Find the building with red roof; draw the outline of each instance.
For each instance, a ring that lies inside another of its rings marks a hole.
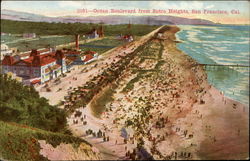
[[[64,54],[67,55],[66,58],[66,60],[70,60],[70,61],[74,63],[72,64],[86,64],[97,59],[98,57],[98,53],[93,51],[91,51],[89,50],[84,52],[80,51],[67,51],[69,52],[64,51],[68,54]]]
[[[94,57],[92,56],[94,55],[88,54],[83,57],[83,62],[86,63],[90,62]]]
[[[86,51],[84,52],[82,57],[81,58],[82,63],[83,61],[83,64],[86,64],[91,62],[97,59],[98,57],[98,53],[93,51],[87,50],[89,51]]]
[[[127,34],[127,35],[122,36],[121,39],[125,41],[130,42],[134,40],[132,35]]]
[[[31,52],[25,53],[25,56],[22,60],[22,54],[19,59],[16,59],[12,56],[5,56],[2,62],[3,71],[4,73],[11,72],[15,74],[20,77],[22,77],[25,82],[29,82],[31,83],[38,82],[43,83],[52,79],[56,78],[63,73],[67,71],[67,70],[64,53],[60,50],[58,50],[54,52],[48,49],[45,49],[41,50],[32,50]],[[27,57],[27,54],[29,54],[29,57]],[[26,81],[29,80],[31,81]]]

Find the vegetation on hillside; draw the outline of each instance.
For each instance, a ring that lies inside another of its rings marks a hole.
[[[99,117],[100,117],[103,112],[105,111],[105,107],[109,102],[113,101],[113,96],[114,92],[115,92],[113,88],[115,88],[115,85],[111,85],[98,94],[97,97],[90,102],[91,109],[93,113],[94,116]]]
[[[0,75],[0,120],[8,122],[14,122],[46,130],[56,132],[60,132],[65,130],[67,121],[66,118],[66,113],[62,110],[48,104],[48,100],[44,98],[40,98],[39,94],[33,87],[27,86],[24,87],[22,83],[12,79],[6,75]]]
[[[27,32],[29,33],[33,32],[39,35],[72,35],[77,33],[80,34],[84,34],[90,31],[93,27],[97,28],[99,24],[83,23],[59,23],[37,22],[18,21],[6,20],[1,20],[1,32],[9,33],[14,34],[22,34]],[[126,34],[130,33],[133,35],[142,36],[150,32],[159,27],[160,26],[151,26],[147,25],[135,24],[131,25],[131,29],[129,29],[127,24],[113,25],[109,25],[105,24],[103,25],[104,33],[107,36],[112,36],[122,34]]]
[[[115,39],[114,37],[106,37],[100,40],[93,41],[80,45],[80,49],[84,51],[94,51],[98,53],[100,55],[113,48],[123,44],[125,43],[124,41]]]
[[[40,161],[49,160],[39,154],[40,148],[40,146],[38,140],[46,140],[46,142],[50,144],[54,147],[55,147],[61,143],[72,144],[74,148],[78,148],[81,143],[91,146],[91,145],[84,140],[80,138],[74,137],[70,135],[66,135],[61,133],[57,133],[46,131],[39,129],[19,124],[13,123],[8,123],[1,121],[0,122],[0,148],[0,158],[9,160],[30,161]]]
[[[75,39],[73,35],[69,35],[53,36],[55,35],[47,36],[42,36],[35,38],[29,39],[25,39],[21,36],[13,35],[5,35],[1,37],[1,41],[2,41],[7,44],[10,48],[17,48],[20,52],[27,51],[33,49],[45,48],[54,47],[58,45],[70,43],[75,41]],[[12,40],[13,39],[15,40]]]
[[[126,54],[128,55],[123,56],[119,56],[121,59],[115,63],[112,63],[110,67],[105,69],[102,73],[97,76],[93,77],[92,79],[85,83],[86,84],[82,87],[78,87],[78,89],[73,92],[71,92],[64,103],[64,108],[68,111],[66,112],[72,113],[77,109],[81,107],[85,107],[93,98],[95,96],[100,92],[102,91],[104,87],[111,84],[117,79],[118,79],[122,72],[123,71],[127,68],[138,52],[144,49],[145,44],[141,46],[140,46],[131,53]]]
[[[47,144],[51,144],[54,148],[62,143],[71,144],[74,148],[78,148],[80,144],[84,144],[88,146],[92,145],[80,138],[72,136],[70,131],[67,128],[66,115],[65,111],[54,106],[49,105],[47,99],[39,97],[38,92],[32,87],[28,86],[24,86],[22,83],[10,78],[11,77],[1,73],[0,78],[0,137],[0,159],[14,160],[29,161],[39,161],[48,160],[48,159],[40,155],[40,147],[39,140],[45,140]],[[86,156],[88,152],[89,153],[95,153],[91,151],[86,151]]]

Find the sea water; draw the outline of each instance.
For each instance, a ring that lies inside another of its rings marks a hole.
[[[209,26],[182,25],[178,26],[181,30],[177,34],[177,38],[182,42],[177,44],[178,48],[193,58],[200,63],[209,64],[236,65],[244,65],[249,66],[249,30],[250,26]],[[206,71],[208,75],[208,82],[221,91],[223,91],[226,96],[238,101],[244,104],[249,105],[249,68],[247,67],[240,68],[240,67],[235,68],[229,67],[208,67]]]

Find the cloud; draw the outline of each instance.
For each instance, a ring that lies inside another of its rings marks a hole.
[[[106,9],[117,8],[124,9],[132,9],[136,7],[140,7],[139,8],[143,6],[148,5],[148,2],[140,1],[132,1],[128,3],[128,1],[93,1],[57,1],[58,6],[61,8],[78,8],[95,9]],[[144,9],[143,7],[142,9]]]
[[[149,7],[157,9],[200,9],[204,8],[204,4],[202,2],[196,1],[152,1],[150,2],[149,3]]]
[[[69,8],[73,7],[74,8],[78,8],[82,6],[83,4],[83,2],[79,1],[59,1],[58,4],[59,7],[64,8]]]
[[[206,7],[204,8],[206,9],[210,9],[216,7],[214,5],[210,5]]]

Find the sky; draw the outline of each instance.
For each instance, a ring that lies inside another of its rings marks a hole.
[[[141,10],[164,10],[169,11],[168,9],[184,10],[188,10],[190,13],[184,13],[180,14],[174,13],[159,13],[155,14],[151,13],[150,14],[142,13],[134,13],[129,15],[169,15],[190,18],[200,18],[210,20],[214,22],[222,23],[227,24],[249,24],[250,19],[249,14],[249,8],[250,2],[246,1],[183,1],[1,1],[1,10],[4,9],[19,11],[38,14],[52,17],[63,16],[87,16],[110,15],[114,15],[114,13],[78,13],[77,11],[84,9],[93,10],[93,9],[100,10],[120,9],[127,10],[131,10],[135,9],[136,11]],[[211,12],[205,14],[203,10],[212,11],[227,11],[228,14],[211,14]],[[192,10],[199,10],[202,12],[197,14],[192,13]],[[231,13],[233,9],[235,14]]]

